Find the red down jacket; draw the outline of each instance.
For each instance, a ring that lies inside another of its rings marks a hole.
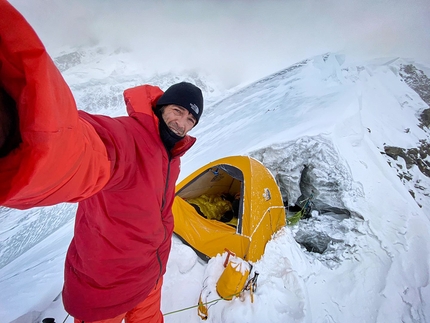
[[[71,92],[37,36],[22,16],[6,0],[0,0],[0,85],[16,100],[20,121],[21,145],[0,161],[0,205],[22,209],[65,202],[79,202],[75,226],[75,233],[66,257],[63,299],[66,310],[73,316],[82,320],[94,321],[114,317],[131,309],[145,298],[165,271],[170,247],[173,228],[173,217],[171,211],[176,181],[179,173],[180,158],[196,140],[188,135],[176,145],[169,156],[162,143],[158,131],[158,120],[152,109],[163,92],[157,87],[146,85],[126,90],[124,96],[129,116],[114,118],[78,112]]]

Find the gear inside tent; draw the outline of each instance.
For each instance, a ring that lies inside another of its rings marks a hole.
[[[223,253],[227,249],[231,251],[244,260],[256,262],[263,255],[266,244],[271,238],[273,234],[286,224],[285,212],[282,197],[274,177],[259,161],[247,156],[231,156],[214,161],[202,167],[191,174],[179,183],[176,188],[176,196],[172,207],[175,223],[174,232],[184,241],[201,255],[210,258]]]

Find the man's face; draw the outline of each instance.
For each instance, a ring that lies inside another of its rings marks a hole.
[[[177,135],[183,137],[193,128],[196,123],[195,117],[186,109],[177,105],[171,104],[164,107],[162,111],[162,116],[165,122],[171,131],[172,131]]]

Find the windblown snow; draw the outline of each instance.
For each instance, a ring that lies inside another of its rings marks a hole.
[[[194,72],[180,77],[169,75],[145,76],[144,70],[121,64],[126,52],[107,53],[102,49],[68,51],[55,59],[72,89],[80,109],[114,116],[126,113],[121,96],[125,88],[147,82],[160,85],[164,89],[175,82],[186,80],[201,86],[205,94],[206,108],[199,125],[191,134],[199,139],[183,160],[181,178],[208,162],[228,155],[249,155],[259,160],[272,172],[278,183],[285,203],[292,206],[311,196],[314,205],[311,217],[279,231],[267,245],[264,256],[252,266],[259,272],[258,287],[252,301],[249,293],[229,301],[219,300],[215,285],[222,271],[225,255],[219,255],[205,264],[190,248],[174,237],[163,289],[162,309],[166,322],[201,322],[195,307],[201,294],[209,303],[208,322],[430,322],[430,203],[429,110],[430,68],[408,59],[389,58],[363,62],[351,62],[343,55],[330,53],[305,60],[247,86],[227,90]],[[61,323],[67,316],[61,304],[62,268],[66,249],[73,233],[74,205],[60,205],[26,211],[0,209],[0,322],[27,323],[39,322],[43,317],[54,317]]]

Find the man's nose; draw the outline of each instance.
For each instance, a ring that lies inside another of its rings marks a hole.
[[[185,129],[187,121],[187,119],[185,118],[181,118],[177,120],[177,124],[181,129],[181,130]]]

